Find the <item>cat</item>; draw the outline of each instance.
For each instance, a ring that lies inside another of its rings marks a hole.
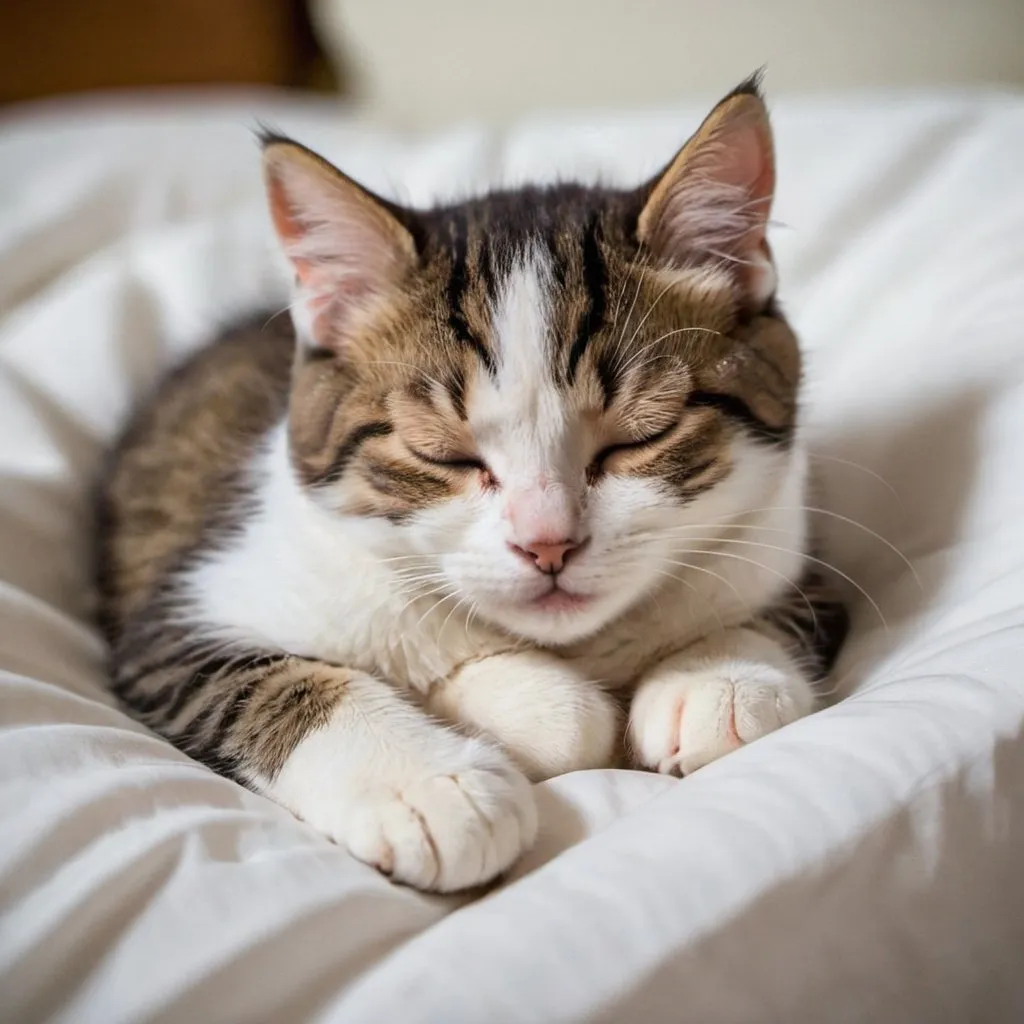
[[[815,571],[807,519],[808,459],[797,428],[801,353],[776,301],[776,275],[765,233],[774,186],[774,143],[756,75],[725,97],[662,172],[635,190],[565,184],[500,191],[428,210],[406,209],[369,192],[312,151],[281,135],[262,136],[269,214],[295,279],[291,322],[262,315],[232,329],[171,374],[134,416],[114,451],[99,495],[97,580],[115,693],[130,712],[200,762],[270,798],[393,879],[425,890],[452,891],[483,885],[507,869],[536,836],[537,820],[530,782],[573,770],[612,766],[623,748],[634,766],[683,774],[810,712],[846,629],[846,614]]]

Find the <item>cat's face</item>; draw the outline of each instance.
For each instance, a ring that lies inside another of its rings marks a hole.
[[[358,529],[406,588],[472,611],[511,632],[550,645],[586,637],[682,571],[679,552],[696,548],[733,515],[754,507],[785,467],[796,404],[800,359],[794,338],[770,301],[775,283],[762,229],[771,191],[770,142],[759,98],[743,91],[724,102],[704,125],[712,155],[692,151],[698,134],[657,181],[634,192],[565,187],[504,193],[421,214],[388,207],[294,145],[278,141],[267,147],[272,210],[300,280],[296,322],[305,344],[297,365],[290,414],[293,461],[310,494]],[[717,185],[713,172],[727,154]]]

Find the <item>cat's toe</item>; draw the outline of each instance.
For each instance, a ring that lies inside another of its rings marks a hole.
[[[638,689],[631,706],[628,733],[630,745],[642,765],[665,773],[688,773],[810,712],[813,706],[813,690],[802,676],[768,664],[734,662],[683,669],[669,668],[655,671]]]
[[[396,791],[382,792],[360,802],[351,817],[345,844],[353,854],[396,880],[425,890],[451,892],[484,884],[508,868],[536,837],[537,819],[533,794],[525,777],[510,766],[485,766],[426,777]]]

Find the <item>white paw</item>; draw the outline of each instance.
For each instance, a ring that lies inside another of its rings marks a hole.
[[[346,830],[345,843],[352,854],[396,880],[426,890],[449,892],[484,884],[509,867],[535,839],[537,828],[536,806],[527,780],[515,769],[495,766],[418,779],[399,791],[380,790],[367,794],[353,807]]]
[[[524,651],[494,656],[466,665],[450,680],[435,687],[428,700],[428,708],[443,717],[476,728],[498,741],[532,780],[539,781],[576,770],[611,766],[618,732],[618,713],[614,703],[599,687],[577,671],[571,663],[542,651]]]
[[[485,740],[458,735],[412,709],[388,715],[378,708],[379,728],[356,728],[372,724],[372,707],[352,716],[343,706],[329,725],[306,736],[289,757],[276,779],[260,788],[300,818],[394,880],[427,890],[449,892],[485,884],[510,866],[536,840],[537,814],[531,784],[500,749]]]
[[[628,731],[629,743],[642,766],[662,772],[687,774],[733,750],[811,712],[815,699],[809,682],[784,658],[762,662],[736,657],[715,659],[695,657],[684,652],[660,663],[641,682],[631,704]]]

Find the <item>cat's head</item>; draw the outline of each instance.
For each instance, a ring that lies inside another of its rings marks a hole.
[[[300,343],[290,402],[290,444],[297,477],[315,500],[340,516],[359,517],[368,543],[410,589],[446,596],[511,632],[545,644],[567,643],[592,633],[679,572],[673,557],[689,530],[756,506],[785,467],[795,421],[800,362],[796,341],[774,304],[775,274],[765,234],[774,185],[772,140],[767,115],[754,80],[725,97],[659,176],[633,191],[567,185],[506,191],[425,212],[401,208],[366,191],[318,156],[281,136],[265,138],[265,173],[273,222],[296,276],[293,315]]]

